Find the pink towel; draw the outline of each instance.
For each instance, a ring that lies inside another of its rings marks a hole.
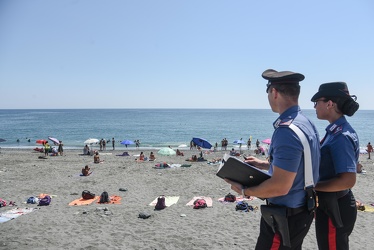
[[[252,197],[252,196],[248,198],[243,198],[242,196],[238,196],[237,198],[236,196],[236,202],[243,201],[251,201],[255,199],[255,197]],[[224,197],[220,198],[219,197],[218,201],[222,202],[226,202],[224,200]]]
[[[194,198],[185,205],[187,206],[191,206],[195,205],[193,204],[196,199],[204,199],[206,201],[207,207],[212,207],[213,202],[212,198],[203,196],[200,196],[196,197],[192,197]]]

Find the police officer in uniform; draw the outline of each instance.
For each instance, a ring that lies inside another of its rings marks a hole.
[[[359,140],[355,131],[347,121],[345,115],[351,116],[358,110],[359,106],[355,96],[350,96],[348,89],[347,84],[343,82],[333,82],[320,85],[318,92],[312,98],[318,119],[327,120],[329,124],[326,129],[326,135],[321,141],[321,150],[320,179],[315,188],[317,192],[319,205],[316,211],[316,234],[319,249],[349,249],[349,245],[348,238],[354,227],[357,215],[356,201],[350,189],[355,185],[356,179],[356,168],[359,156]]]
[[[254,196],[267,199],[267,205],[261,206],[262,215],[260,225],[260,233],[255,249],[301,249],[303,240],[309,229],[314,217],[314,204],[309,206],[307,200],[314,198],[308,196],[305,188],[304,167],[304,147],[299,137],[290,127],[291,123],[296,125],[306,137],[310,147],[312,180],[316,183],[318,179],[318,172],[320,157],[320,149],[318,132],[313,123],[303,115],[298,104],[300,89],[299,82],[304,79],[304,75],[288,71],[279,72],[270,69],[263,72],[262,77],[268,81],[266,91],[272,111],[278,113],[279,117],[273,124],[275,130],[272,137],[269,152],[269,160],[265,161],[251,156],[246,158],[247,162],[259,168],[268,170],[272,177],[255,187],[244,187],[240,184],[226,179],[233,190],[246,196]],[[266,210],[271,210],[270,214],[264,214]],[[267,219],[272,217],[273,223]]]

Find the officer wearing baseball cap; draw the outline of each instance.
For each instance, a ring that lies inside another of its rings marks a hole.
[[[315,188],[318,197],[319,205],[316,211],[316,222],[315,220],[317,241],[319,249],[349,249],[349,236],[353,230],[357,215],[356,201],[351,189],[355,185],[356,179],[356,171],[359,155],[359,138],[355,131],[346,119],[344,115],[352,116],[358,109],[359,105],[356,101],[356,96],[351,96],[346,82],[332,82],[321,84],[318,91],[311,99],[314,103],[318,120],[326,120],[330,123],[326,128],[326,134],[321,143],[321,161],[319,171],[320,179]]]

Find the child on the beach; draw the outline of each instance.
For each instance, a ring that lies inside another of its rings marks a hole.
[[[91,172],[89,172],[90,170],[89,166],[87,165],[83,168],[82,169],[82,174],[83,176],[87,176],[91,174]]]

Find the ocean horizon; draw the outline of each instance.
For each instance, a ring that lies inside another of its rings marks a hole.
[[[36,144],[36,140],[46,139],[50,136],[62,141],[65,149],[79,149],[83,148],[85,140],[92,138],[109,140],[116,139],[116,149],[127,148],[119,142],[126,139],[140,141],[140,149],[148,149],[170,146],[175,148],[183,144],[188,145],[193,137],[200,137],[206,139],[213,145],[217,142],[220,149],[220,143],[223,138],[227,138],[230,147],[239,147],[233,141],[241,139],[245,141],[252,137],[252,149],[256,139],[260,141],[271,137],[274,130],[272,124],[279,115],[268,109],[167,109],[147,109],[0,109],[0,138],[7,140],[0,143],[1,148],[34,148],[41,145]],[[360,110],[352,117],[346,117],[356,131],[360,140],[360,147],[364,147],[374,138],[374,131],[367,128],[374,119],[374,110]],[[329,122],[316,119],[315,109],[303,109],[303,113],[315,123],[321,139]],[[107,146],[107,150],[113,149],[110,142]],[[135,145],[130,145],[127,150],[135,149]]]

